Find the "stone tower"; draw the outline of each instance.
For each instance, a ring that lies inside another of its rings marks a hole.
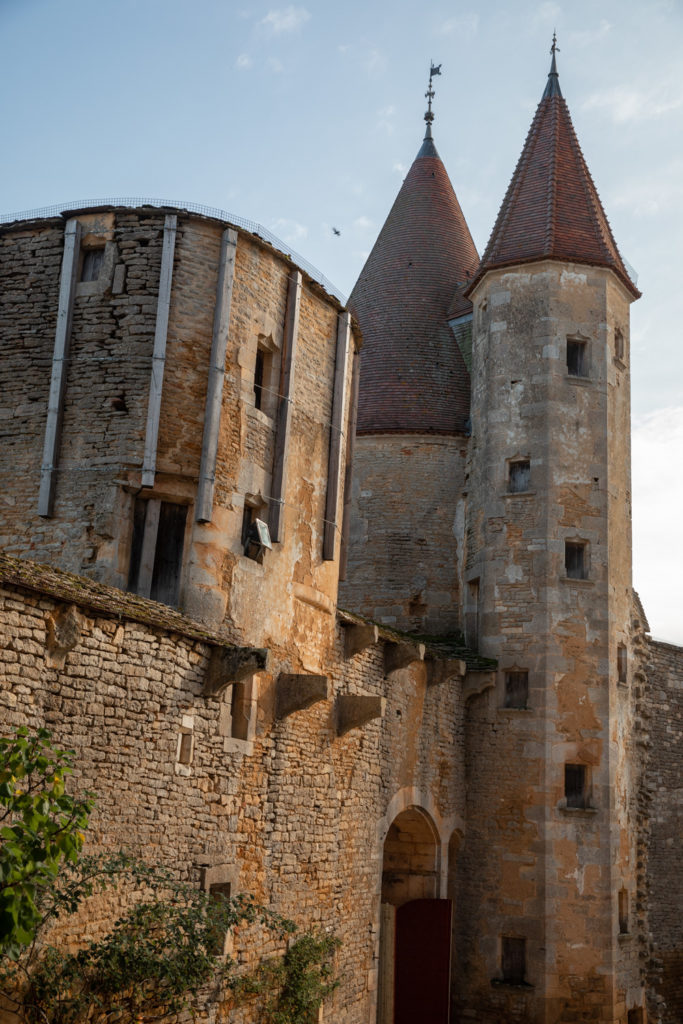
[[[363,342],[354,469],[353,514],[347,580],[340,590],[340,603],[388,625],[425,632],[448,632],[460,627],[457,563],[456,513],[462,490],[469,423],[470,377],[468,367],[472,304],[461,294],[479,266],[477,252],[447,173],[432,139],[431,76],[426,136],[348,301],[363,328]]]
[[[466,294],[473,301],[472,418],[466,512],[465,605],[469,639],[483,654],[499,659],[498,686],[469,704],[468,753],[467,829],[459,855],[459,943],[455,992],[480,1021],[521,1020],[547,1024],[574,1021],[625,1022],[643,999],[633,929],[636,866],[634,781],[631,774],[630,629],[632,615],[630,502],[629,305],[639,294],[622,261],[581,151],[559,86],[554,46],[548,81],[479,269]]]

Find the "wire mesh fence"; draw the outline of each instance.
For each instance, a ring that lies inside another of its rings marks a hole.
[[[64,203],[12,213],[0,214],[0,223],[56,217],[69,210],[81,210],[106,206],[117,207],[141,207],[148,206],[160,208],[168,207],[187,211],[216,219],[247,231],[262,239],[287,256],[312,279],[318,283],[330,294],[337,298],[342,304],[346,304],[346,297],[315,267],[287,244],[266,228],[258,223],[222,210],[196,203],[179,200],[165,200],[147,197],[108,197],[103,199],[75,200]]]

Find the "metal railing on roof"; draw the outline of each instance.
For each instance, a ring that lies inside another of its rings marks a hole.
[[[318,269],[270,231],[258,223],[219,209],[192,202],[144,197],[109,197],[104,199],[76,200],[60,204],[12,213],[0,214],[0,223],[56,217],[69,210],[81,210],[103,206],[124,207],[140,207],[144,206],[177,208],[221,220],[251,233],[269,243],[280,252],[287,256],[312,279],[321,285],[327,292],[335,297],[345,306],[346,298]]]

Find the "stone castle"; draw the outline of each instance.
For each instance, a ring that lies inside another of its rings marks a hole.
[[[617,248],[562,97],[553,48],[552,69],[485,253],[480,261],[432,135],[431,78],[426,136],[352,294],[348,309],[307,271],[252,230],[183,208],[111,204],[0,224],[1,449],[0,536],[0,703],[3,725],[44,725],[77,754],[78,784],[99,793],[89,840],[91,850],[130,846],[208,891],[249,892],[306,927],[327,928],[342,939],[335,967],[342,982],[320,1011],[329,1024],[679,1024],[683,1019],[683,946],[680,755],[683,726],[683,649],[653,641],[631,579],[629,306],[640,294]],[[257,1024],[249,1004],[226,1011],[237,1024]],[[201,1020],[226,1019],[218,1004],[205,1005]],[[246,964],[259,950],[235,950]]]

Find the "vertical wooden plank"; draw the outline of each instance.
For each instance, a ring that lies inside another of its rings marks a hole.
[[[55,484],[63,418],[63,409],[72,325],[73,303],[80,250],[81,226],[76,217],[66,221],[64,248],[61,271],[57,321],[53,353],[52,372],[49,396],[38,505],[39,516],[51,517],[53,512]]]
[[[156,468],[158,436],[167,339],[177,221],[177,215],[166,215],[165,220],[153,355],[142,474],[142,486],[149,487],[154,485]]]
[[[382,903],[380,914],[380,943],[378,973],[378,1011],[377,1018],[378,1024],[394,1024],[394,973],[395,951],[396,910],[392,904]]]
[[[146,501],[146,510],[144,536],[139,569],[137,592],[140,596],[150,597],[151,591],[161,506],[160,500],[153,499]]]
[[[353,483],[353,465],[354,461],[359,391],[360,361],[360,353],[355,350],[353,359],[351,405],[351,410],[349,420],[349,430],[346,448],[344,487],[344,500],[340,552],[339,581],[346,580],[348,559],[350,523],[353,495],[352,491]]]
[[[346,396],[347,375],[346,371],[350,333],[350,314],[346,311],[338,314],[334,386],[330,435],[325,520],[323,534],[323,560],[331,560],[335,558],[338,501],[341,471],[341,455],[343,432],[343,419]]]
[[[212,345],[206,403],[203,439],[195,517],[197,522],[210,522],[212,517],[215,474],[222,403],[226,354],[238,232],[230,227],[224,231],[222,237],[214,317]]]
[[[291,419],[291,404],[294,385],[294,371],[298,334],[302,281],[301,271],[296,270],[291,273],[289,281],[286,317],[283,347],[280,396],[277,410],[271,502],[269,516],[269,525],[272,542],[281,542],[283,534],[284,497],[286,486],[287,457]]]

